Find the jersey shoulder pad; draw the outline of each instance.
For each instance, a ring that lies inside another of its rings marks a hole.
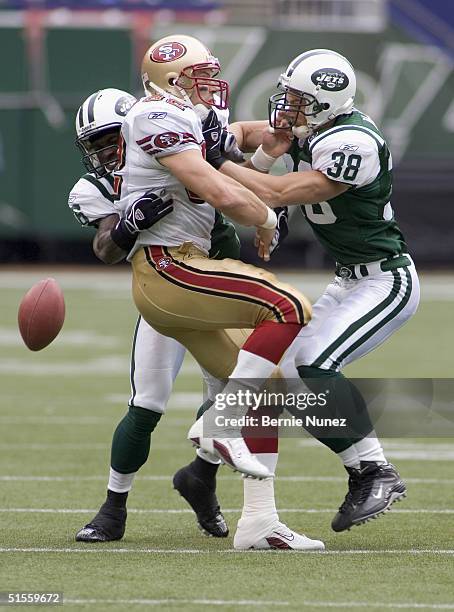
[[[312,169],[321,171],[332,180],[343,182],[358,187],[364,186],[372,182],[378,175],[380,171],[380,165],[379,148],[384,145],[384,140],[372,130],[359,126],[346,125],[332,128],[318,136],[310,143],[309,148],[312,159],[311,163]]]
[[[203,139],[200,121],[193,109],[172,98],[164,98],[158,101],[146,102],[146,97],[141,105],[140,113],[135,116],[133,127],[133,138],[137,146],[148,155],[159,157],[184,151],[190,149],[200,149]]]
[[[68,199],[68,205],[81,225],[85,226],[96,225],[100,219],[115,213],[114,202],[110,184],[106,179],[97,179],[93,174],[86,174],[77,181],[70,193]]]

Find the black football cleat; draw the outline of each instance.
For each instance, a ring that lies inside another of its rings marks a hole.
[[[90,523],[77,532],[75,540],[85,542],[104,542],[118,540],[122,538],[125,532],[127,513],[126,507],[117,507],[104,502],[97,514]]]
[[[211,479],[207,482],[195,474],[191,463],[176,472],[173,478],[173,486],[188,503],[196,514],[198,526],[205,535],[215,537],[227,537],[229,533],[228,527],[220,508],[215,491],[215,479]]]
[[[391,464],[378,464],[374,462],[362,461],[360,469],[350,468],[345,468],[349,474],[349,489],[344,501],[331,524],[332,530],[339,532],[350,529],[354,525],[358,526],[388,511],[393,503],[406,497],[406,487],[395,467]]]

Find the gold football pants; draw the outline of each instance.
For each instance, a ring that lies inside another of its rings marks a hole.
[[[265,321],[304,325],[310,320],[311,308],[308,299],[291,286],[278,281],[274,274],[234,259],[214,260],[210,259],[191,243],[185,243],[179,247],[150,246],[140,249],[132,258],[133,278],[133,297],[136,305],[143,318],[155,329],[164,335],[173,337],[188,349],[200,365],[217,378],[225,378],[230,375],[236,363],[239,350],[253,329]]]

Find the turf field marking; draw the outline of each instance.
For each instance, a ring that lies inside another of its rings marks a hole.
[[[150,605],[183,604],[213,605],[216,606],[230,605],[265,606],[263,605],[282,606],[288,606],[291,602],[281,600],[277,601],[255,600],[229,600],[187,599],[183,600],[175,599],[131,599],[127,600],[101,599],[70,599],[64,598],[64,604],[80,604],[84,605],[97,604]],[[330,601],[326,602],[314,601],[304,601],[298,600],[299,607],[334,608],[353,608],[357,607],[387,609],[448,609],[446,610],[454,609],[454,604],[435,604],[409,603],[405,602],[401,603],[365,602],[338,602]]]
[[[129,372],[130,361],[128,356],[118,355],[109,355],[109,356],[83,361],[67,361],[61,360],[57,362],[34,361],[21,358],[0,359],[0,373],[5,374],[18,375],[23,377],[25,372],[29,376],[52,376],[66,374],[73,376],[77,375],[94,376],[115,376]]]
[[[109,448],[109,444],[95,443],[57,443],[53,444],[31,443],[0,443],[0,450],[49,450],[53,449],[70,450],[104,450]]]
[[[11,475],[0,475],[0,482],[50,482],[107,481],[107,474],[102,475],[80,476],[77,475],[59,476],[33,476]],[[283,482],[288,482],[345,483],[346,479],[342,477],[318,476],[281,476],[276,478],[276,481]],[[405,478],[405,482],[409,484],[426,484],[445,485],[450,486],[454,485],[454,479],[420,478]],[[171,481],[173,475],[140,475],[136,477],[136,481]],[[94,447],[101,449],[107,448],[107,445],[91,445],[76,444],[60,446],[60,448],[86,449]],[[238,481],[242,477],[238,476],[218,476],[217,481]],[[40,448],[47,449],[48,445],[29,445],[23,444],[21,448],[29,448],[35,446]],[[16,448],[16,445],[0,445],[0,450],[4,448]]]
[[[61,374],[93,376],[115,376],[128,373],[130,365],[130,359],[128,355],[110,355],[90,360],[80,361],[69,361],[61,360],[57,362],[34,361],[16,358],[10,358],[0,359],[0,373],[23,376],[25,371],[28,376],[53,376]],[[200,368],[194,363],[189,362],[183,365],[180,375],[187,376],[196,374],[200,374]]]
[[[181,411],[191,411],[192,415],[196,413],[196,408],[202,404],[204,400],[202,392],[192,392],[186,391],[184,392],[173,392],[170,398],[167,408],[168,410],[177,409]],[[103,398],[107,403],[122,404],[127,404],[131,395],[123,394],[110,394]],[[166,419],[170,418],[168,413],[165,416]],[[200,368],[195,373],[200,373]]]
[[[80,329],[76,331],[63,331],[59,337],[59,345],[72,346],[70,347],[81,346],[94,346],[98,348],[111,348],[121,345],[121,339],[117,336],[100,335],[97,331]],[[2,327],[0,327],[0,346],[23,346],[23,342],[18,329]]]
[[[53,267],[47,267],[35,272],[14,269],[4,270],[0,273],[0,288],[28,290],[31,285],[48,275],[55,277],[65,291],[82,289],[111,300],[112,295],[105,295],[109,290],[117,298],[122,294],[132,300],[131,295],[131,272],[127,270],[104,271],[80,268],[80,270],[64,270]],[[452,274],[444,274],[430,273],[420,275],[422,300],[427,301],[433,300],[440,301],[454,301],[454,287]],[[319,296],[334,276],[329,270],[321,273],[305,273],[303,278],[300,273],[279,273],[279,277],[282,282],[289,283],[313,299]]]
[[[112,419],[107,417],[89,416],[80,416],[76,417],[58,416],[0,416],[0,424],[16,425],[25,424],[65,425],[89,425],[107,423],[112,423]]]
[[[91,509],[83,508],[79,509],[71,508],[0,508],[0,513],[28,513],[32,514],[36,513],[51,514],[93,514],[98,512],[98,509]],[[141,509],[128,508],[128,514],[193,514],[192,510],[188,508],[172,509],[157,509],[155,508]],[[429,509],[420,508],[416,509],[394,509],[392,514],[445,514],[449,515],[454,514],[454,509]],[[337,509],[331,508],[280,508],[279,513],[297,513],[306,514],[335,513]],[[223,508],[222,513],[240,513],[242,508]]]
[[[276,554],[275,550],[250,550],[238,551],[231,549],[219,549],[215,550],[197,549],[134,548],[113,548],[101,546],[89,546],[85,548],[72,548],[68,547],[62,548],[38,547],[0,547],[0,554],[19,553],[48,553],[103,554],[109,553],[124,554],[210,554],[220,554],[224,553],[231,554]],[[293,553],[293,554],[340,555],[379,555],[383,554],[396,555],[408,554],[410,555],[431,554],[439,556],[444,555],[454,555],[454,549],[354,549],[352,550],[298,551],[286,551],[286,554]]]
[[[127,600],[101,599],[72,599],[64,598],[64,604],[108,604],[141,605],[171,605],[178,604],[178,605],[189,604],[223,606],[227,605],[230,606],[262,606],[266,605],[275,606],[288,606],[290,602],[284,601],[250,600],[220,600],[198,599],[131,599]]]

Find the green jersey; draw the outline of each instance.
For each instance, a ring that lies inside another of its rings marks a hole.
[[[311,169],[320,171],[332,180],[345,183],[351,186],[347,191],[325,202],[301,206],[302,211],[322,245],[337,262],[344,265],[370,262],[394,256],[407,250],[404,238],[395,220],[391,204],[392,182],[392,157],[383,136],[372,119],[355,109],[351,114],[338,117],[333,126],[315,133],[305,140],[295,140],[285,159],[289,172]]]
[[[224,217],[224,215],[218,211],[215,212],[215,222],[211,234],[211,247],[209,253],[210,258],[219,259],[231,258],[236,260],[240,258],[240,241],[234,225]]]

